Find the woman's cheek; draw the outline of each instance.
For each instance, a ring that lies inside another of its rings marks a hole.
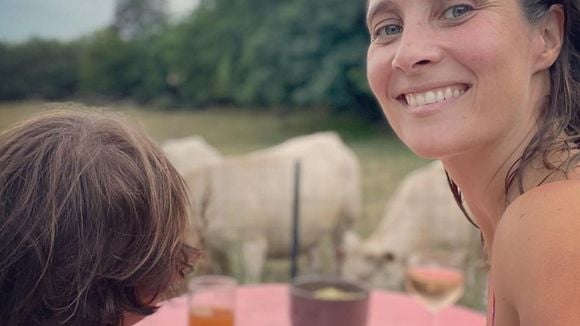
[[[380,58],[380,55],[371,49],[367,57],[367,78],[372,92],[380,101],[387,89],[386,82],[388,75],[388,70],[385,66],[385,60]]]

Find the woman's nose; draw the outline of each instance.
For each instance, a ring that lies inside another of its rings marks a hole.
[[[437,43],[437,37],[427,24],[419,23],[405,28],[402,35],[396,52],[392,61],[392,69],[399,70],[409,73],[414,73],[423,70],[423,68],[434,64],[442,60],[443,54],[441,47]]]

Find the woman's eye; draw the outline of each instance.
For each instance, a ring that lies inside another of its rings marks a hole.
[[[399,25],[391,24],[382,27],[377,30],[376,35],[380,37],[381,36],[391,36],[402,33],[403,29],[403,27]]]
[[[469,5],[457,5],[449,8],[445,10],[442,16],[446,19],[450,19],[451,20],[463,17],[464,16],[468,13],[474,9],[474,8]]]

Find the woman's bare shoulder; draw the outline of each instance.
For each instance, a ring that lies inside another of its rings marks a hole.
[[[517,224],[518,228],[522,227],[521,222],[532,227],[537,223],[541,225],[546,224],[552,226],[556,226],[562,223],[576,222],[580,225],[580,187],[580,179],[569,179],[545,184],[531,189],[517,198],[513,203],[509,205],[501,219],[500,225],[506,225]]]
[[[493,249],[494,278],[498,293],[502,294],[504,300],[517,309],[521,325],[580,325],[580,312],[577,308],[580,304],[580,244],[578,240],[580,233],[580,180],[566,180],[554,182],[537,187],[522,195],[510,205],[502,217],[496,232]]]
[[[501,241],[503,235],[516,240],[529,241],[532,236],[536,243],[550,240],[552,238],[563,240],[561,236],[568,235],[565,231],[574,230],[579,233],[572,234],[575,240],[580,234],[580,180],[563,180],[542,185],[528,191],[517,198],[505,211],[498,226],[495,241]],[[525,237],[520,240],[519,236]]]

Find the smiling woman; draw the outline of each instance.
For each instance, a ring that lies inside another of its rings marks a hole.
[[[501,9],[488,3],[483,9],[461,4],[449,7],[449,1],[432,1],[432,6],[424,6],[423,1],[410,1],[394,10],[382,10],[375,13],[369,23],[372,39],[368,54],[368,76],[371,87],[393,128],[405,143],[421,157],[440,158],[452,153],[473,148],[475,141],[487,143],[498,137],[506,137],[508,130],[512,139],[519,139],[528,133],[536,118],[535,110],[520,110],[519,107],[534,107],[541,104],[530,101],[541,101],[545,78],[537,78],[533,81],[526,81],[524,76],[529,75],[532,68],[530,64],[531,59],[520,54],[531,54],[531,44],[525,36],[530,34],[532,27],[524,20],[516,1],[508,1]],[[403,14],[396,14],[407,8],[411,9]],[[439,91],[443,98],[438,100]]]
[[[569,277],[580,272],[580,249],[562,231],[571,227],[580,233],[580,224],[577,217],[580,177],[578,166],[580,159],[580,93],[579,78],[580,17],[578,0],[370,0],[368,4],[367,23],[371,37],[367,58],[367,74],[370,86],[390,124],[401,140],[420,157],[442,159],[449,176],[451,187],[460,204],[464,198],[473,213],[473,219],[481,231],[492,268],[490,282],[490,325],[580,325],[580,315],[575,308],[580,304],[580,285]],[[562,252],[567,252],[569,263],[563,264],[557,273],[547,272],[546,261],[562,263]],[[534,239],[534,254],[525,249],[530,239]],[[554,195],[571,201],[555,200]],[[553,283],[564,285],[555,290]]]

